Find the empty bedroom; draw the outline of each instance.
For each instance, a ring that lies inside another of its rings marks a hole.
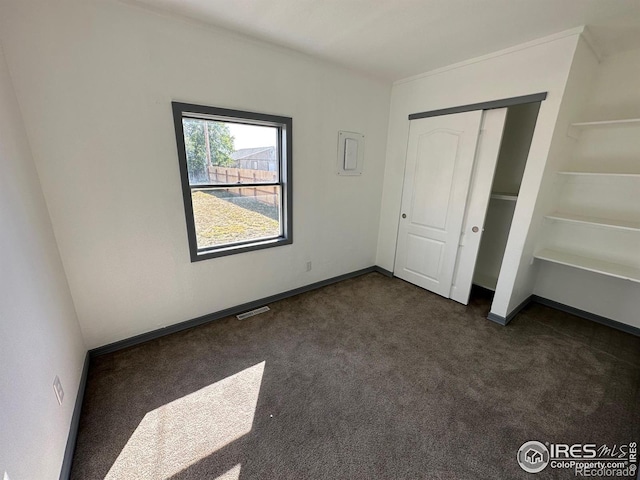
[[[637,478],[640,419],[640,3],[636,0],[343,0],[0,0],[0,480],[97,479],[512,479]]]

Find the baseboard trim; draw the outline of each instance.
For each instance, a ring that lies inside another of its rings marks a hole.
[[[535,295],[532,295],[526,299],[505,317],[500,316],[490,312],[487,318],[492,321],[501,325],[505,326],[524,308],[531,303],[536,303],[577,316],[581,318],[601,324],[636,336],[640,337],[640,328],[636,327],[586,311],[558,302]]]
[[[77,438],[81,413],[88,375],[90,359],[90,355],[87,351],[84,362],[79,385],[71,421],[60,474],[60,480],[68,480],[70,476]]]
[[[390,278],[394,277],[393,276],[393,272],[387,270],[383,268],[376,265],[375,267],[374,265],[374,271],[375,271]]]
[[[505,326],[523,309],[530,303],[533,301],[533,295],[527,298],[522,302],[505,317],[500,316],[496,314],[490,312],[487,318],[490,320],[503,326]]]
[[[498,315],[491,312],[488,313],[487,319],[502,326],[506,326],[507,324],[506,318]]]
[[[209,314],[162,328],[138,335],[96,348],[89,350],[90,357],[94,357],[114,352],[126,348],[144,343],[148,341],[191,328],[195,327],[229,316],[234,315],[263,306],[266,304],[281,300],[339,282],[345,280],[373,272],[379,272],[386,275],[388,272],[375,266],[371,266],[363,269],[334,277],[278,294]]]
[[[534,302],[586,319],[624,332],[640,337],[640,328],[636,327],[586,311],[558,302],[535,295],[530,299]]]

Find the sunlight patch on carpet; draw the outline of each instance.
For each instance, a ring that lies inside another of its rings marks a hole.
[[[105,478],[111,480],[128,478],[166,479],[207,457],[251,431],[266,362],[262,362],[162,406],[147,413],[129,439]],[[225,479],[239,479],[240,464],[221,476]]]
[[[215,480],[239,480],[240,476],[241,469],[241,465],[239,464],[238,464],[228,471],[226,472],[222,475],[215,478]]]

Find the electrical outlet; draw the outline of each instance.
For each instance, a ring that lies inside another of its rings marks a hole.
[[[64,396],[64,391],[61,384],[59,377],[56,374],[56,376],[53,383],[54,392],[56,396],[58,402],[61,406]]]
[[[308,272],[312,270],[312,262],[310,261],[306,263],[306,271]]]

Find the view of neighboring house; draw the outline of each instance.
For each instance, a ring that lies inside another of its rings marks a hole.
[[[276,150],[274,146],[266,146],[268,147],[245,148],[237,150],[230,155],[232,159],[237,162],[237,168],[270,171],[276,171],[277,165]]]

